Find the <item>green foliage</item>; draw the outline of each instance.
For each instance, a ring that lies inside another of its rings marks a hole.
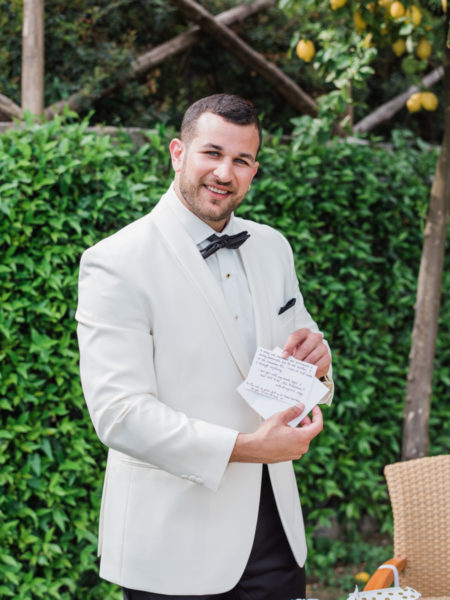
[[[0,330],[2,335],[0,401],[2,416],[0,431],[0,596],[20,599],[39,598],[110,600],[120,597],[105,584],[96,582],[96,533],[105,453],[90,426],[79,383],[78,358],[74,319],[77,291],[77,269],[81,252],[101,237],[148,211],[166,187],[169,171],[163,129],[150,136],[149,143],[135,152],[129,142],[85,132],[87,123],[63,125],[58,121],[41,126],[30,123],[25,131],[11,131],[0,138],[0,203],[1,271]]]
[[[0,330],[2,335],[0,397],[2,416],[0,431],[0,596],[20,600],[57,598],[63,600],[119,600],[118,590],[97,578],[96,535],[105,452],[95,435],[80,390],[74,316],[79,257],[86,247],[150,210],[172,179],[167,149],[170,132],[162,126],[148,134],[149,142],[138,149],[123,135],[115,139],[86,132],[87,122],[71,122],[70,116],[40,125],[29,121],[25,128],[12,130],[0,137],[0,213],[1,265]],[[413,147],[408,139],[397,135],[394,150],[355,145],[334,139],[329,145],[282,146],[276,136],[264,146],[260,156],[261,168],[241,214],[281,229],[293,244],[302,289],[308,307],[325,332],[334,350],[336,397],[334,407],[325,410],[325,430],[296,466],[311,546],[309,563],[316,573],[351,555],[340,542],[331,543],[311,535],[318,524],[325,526],[334,515],[346,525],[345,532],[357,556],[359,520],[366,514],[382,524],[389,512],[381,468],[400,457],[401,422],[422,228],[436,155],[428,146]],[[450,409],[441,401],[450,383],[444,365],[449,363],[449,301],[443,300],[430,426],[432,454],[449,450]]]
[[[101,88],[110,88],[129,67],[133,59],[166,42],[192,26],[178,9],[165,0],[132,2],[125,0],[47,0],[45,4],[45,106],[50,105],[82,89],[85,96],[96,96]],[[279,122],[284,117],[294,116],[295,112],[267,81],[245,67],[242,63],[208,35],[202,35],[196,44],[180,54],[165,61],[140,80],[126,83],[92,104],[87,101],[81,115],[95,107],[93,122],[114,125],[147,127],[157,120],[178,124],[186,106],[200,97],[217,92],[239,93],[264,107],[265,114]],[[239,22],[233,26],[234,31],[250,45],[287,71],[293,77],[297,76],[298,66],[286,58],[290,38],[296,24],[288,21],[283,13],[274,7]],[[19,0],[0,0],[0,92],[20,104],[21,37],[23,1]],[[242,3],[235,0],[203,0],[201,4],[213,14],[218,14]],[[252,3],[246,0],[241,4]]]
[[[391,0],[340,0],[280,0],[279,6],[291,20],[299,24],[290,41],[292,61],[299,64],[302,75],[314,82],[314,97],[318,96],[319,115],[322,120],[337,121],[344,119],[342,126],[347,124],[350,106],[354,114],[355,123],[372,111],[413,85],[422,86],[421,80],[423,76],[442,61],[443,42],[447,35],[445,31],[445,17],[439,0],[403,0],[406,15],[394,19],[390,13]],[[440,140],[442,133],[442,108],[431,114],[410,115],[406,108],[395,116],[396,126],[411,128],[427,140]],[[301,38],[310,39],[315,45],[316,55],[309,65],[299,61],[292,51]],[[417,51],[421,40],[427,40],[433,48],[431,55],[422,61],[418,56]],[[391,126],[391,122],[377,127],[377,133],[389,138]],[[403,54],[397,55],[394,51],[393,45],[400,40],[404,43]],[[439,97],[442,93],[442,87],[440,83],[432,89]],[[413,4],[415,17],[414,24],[411,16]],[[445,98],[441,98],[441,104],[445,106]]]
[[[245,215],[272,225],[285,233],[293,246],[300,283],[306,304],[324,332],[332,347],[337,399],[331,409],[324,409],[325,426],[322,434],[296,466],[311,548],[308,564],[312,571],[326,573],[333,564],[350,556],[350,550],[360,537],[361,518],[368,515],[380,530],[390,532],[390,510],[382,471],[383,465],[400,460],[404,399],[417,279],[422,243],[422,229],[428,205],[429,188],[436,161],[436,153],[425,144],[414,146],[411,136],[396,133],[392,150],[354,144],[335,139],[326,145],[315,144],[313,135],[306,137],[306,144],[282,148],[274,137],[261,156],[260,179],[252,185],[256,202],[240,209]],[[450,412],[443,399],[449,371],[444,366],[450,359],[449,337],[450,303],[443,299],[430,423],[431,454],[446,453],[450,445]],[[337,518],[347,539],[345,545],[318,538],[312,534],[317,527],[331,525]],[[443,289],[450,285],[450,274],[447,267]]]

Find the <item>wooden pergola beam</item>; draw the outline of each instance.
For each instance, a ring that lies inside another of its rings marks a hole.
[[[49,119],[62,112],[63,108],[67,105],[69,109],[77,112],[88,103],[92,103],[117,89],[129,81],[142,77],[164,61],[171,58],[195,44],[201,38],[201,30],[199,26],[194,26],[187,31],[152,49],[138,57],[131,66],[130,71],[109,85],[102,88],[95,93],[90,90],[81,89],[66,98],[61,100],[45,109],[45,116]],[[277,4],[275,0],[258,0],[252,4],[238,6],[223,12],[215,17],[216,21],[224,25],[230,25]]]
[[[263,55],[255,51],[228,28],[217,21],[212,14],[193,0],[171,0],[171,2],[179,8],[187,18],[197,24],[207,33],[233,54],[251,70],[258,73],[276,88],[281,95],[300,113],[315,116],[317,112],[317,105],[314,99],[309,95],[273,63],[267,61]]]
[[[23,110],[28,109],[34,114],[41,115],[44,111],[44,0],[24,0],[23,7],[22,50],[21,100]]]
[[[353,128],[353,133],[366,133],[372,130],[377,126],[384,122],[389,120],[400,110],[404,107],[407,100],[412,94],[421,91],[418,86],[414,85],[409,87],[406,91],[396,96],[389,101],[380,106],[374,111],[359,121]],[[431,87],[444,76],[444,68],[441,65],[422,78],[421,85],[424,87]]]

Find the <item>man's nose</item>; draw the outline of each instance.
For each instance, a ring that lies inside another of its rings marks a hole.
[[[232,165],[231,161],[226,160],[222,160],[219,164],[217,164],[214,170],[214,175],[222,182],[227,182],[231,181],[232,177]]]

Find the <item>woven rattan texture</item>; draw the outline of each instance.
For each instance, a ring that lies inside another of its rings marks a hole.
[[[401,573],[400,581],[402,586],[409,586],[421,592],[424,598],[437,597],[450,598],[450,455],[429,457],[387,465],[385,471],[394,518],[394,552],[396,556],[406,556],[406,569]]]

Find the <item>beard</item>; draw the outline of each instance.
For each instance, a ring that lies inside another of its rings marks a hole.
[[[224,221],[228,221],[229,217],[242,201],[244,196],[240,197],[235,195],[230,188],[231,193],[222,199],[216,199],[208,196],[208,191],[204,185],[219,185],[223,187],[228,187],[227,185],[218,181],[214,183],[196,183],[189,181],[185,174],[180,174],[179,185],[179,190],[188,208],[198,217],[203,221],[207,223],[212,222],[212,223]]]

